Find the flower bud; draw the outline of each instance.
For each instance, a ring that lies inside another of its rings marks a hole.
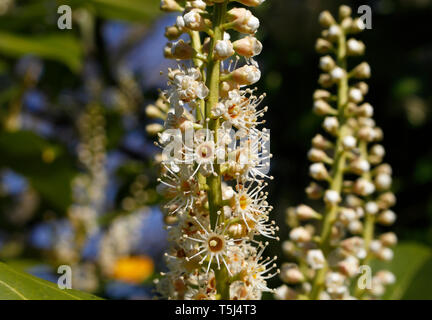
[[[343,30],[347,33],[349,33],[350,30],[352,26],[353,20],[351,17],[347,17],[343,19],[340,25]]]
[[[391,192],[385,192],[379,196],[377,202],[378,200],[379,207],[382,209],[387,209],[395,205],[396,203],[396,199],[395,195]]]
[[[220,60],[224,60],[228,58],[234,54],[235,53],[233,47],[233,45],[230,40],[218,40],[215,45],[214,55],[216,59]]]
[[[351,31],[353,33],[358,33],[364,30],[366,26],[365,25],[363,21],[360,19],[358,18],[354,20],[352,24],[350,32]]]
[[[329,204],[332,205],[334,205],[340,202],[341,202],[341,197],[339,193],[335,190],[327,190],[324,195],[324,201]]]
[[[383,158],[385,155],[385,150],[383,146],[379,144],[375,144],[370,150],[370,154],[378,157]]]
[[[349,91],[349,100],[355,103],[360,103],[363,99],[363,95],[361,91],[359,89],[355,88],[351,88]]]
[[[357,83],[353,86],[359,89],[362,93],[365,96],[368,92],[369,91],[369,87],[367,83],[363,81],[361,81]]]
[[[391,210],[387,210],[378,215],[377,222],[383,225],[388,226],[392,225],[396,220],[396,214]]]
[[[297,265],[290,263],[284,263],[283,265],[282,263],[280,277],[282,281],[287,283],[290,284],[297,284],[303,281],[304,280],[304,276],[300,270],[298,269]]]
[[[323,150],[315,148],[313,148],[309,150],[308,155],[308,159],[313,162],[325,162],[330,160],[326,153]]]
[[[320,62],[320,67],[323,71],[328,72],[332,70],[336,65],[336,64],[332,57],[328,55],[321,57]]]
[[[339,81],[344,77],[346,73],[345,70],[339,67],[335,67],[330,73],[331,76],[334,81]]]
[[[364,159],[357,159],[352,162],[351,161],[350,167],[351,171],[359,175],[360,175],[369,171],[370,169],[370,165],[368,161]]]
[[[328,179],[329,175],[327,170],[324,164],[319,162],[310,165],[309,172],[311,177],[317,180],[324,180]]]
[[[320,214],[318,213],[310,207],[302,204],[296,207],[295,212],[296,215],[299,220],[308,220],[318,218],[320,217]]]
[[[350,136],[345,136],[342,141],[342,144],[345,149],[350,150],[356,147],[357,141],[355,137],[348,135]]]
[[[235,0],[235,1],[247,6],[255,7],[260,5],[266,1],[264,0]]]
[[[318,38],[316,43],[315,48],[317,52],[321,54],[325,54],[329,52],[333,47],[333,45],[328,41],[324,39],[320,38]]]
[[[307,262],[312,269],[316,270],[321,269],[325,266],[326,262],[323,253],[320,249],[312,249],[307,252],[307,256],[306,258]]]
[[[201,31],[205,30],[206,26],[206,24],[205,20],[197,9],[194,9],[189,12],[185,14],[183,18],[184,20],[185,27],[186,27],[191,30],[197,31]]]
[[[341,36],[342,32],[341,28],[337,25],[331,25],[329,29],[329,34],[328,34],[330,39],[335,40],[339,37]]]
[[[377,190],[384,191],[382,190],[387,190],[391,187],[392,181],[392,179],[390,175],[385,173],[381,173],[376,176],[374,181],[376,186]]]
[[[188,7],[202,10],[205,10],[207,5],[206,4],[203,0],[191,0],[193,1],[188,1],[187,4],[186,9],[190,8]]]
[[[369,64],[366,62],[364,62],[362,63],[353,69],[352,73],[355,78],[361,79],[365,79],[370,78],[371,74],[371,70]]]
[[[330,98],[331,97],[331,93],[329,91],[325,90],[318,89],[314,92],[313,99],[316,100],[326,100]]]
[[[312,144],[314,148],[321,149],[323,150],[328,149],[332,147],[332,143],[326,139],[320,134],[316,134],[312,140]]]
[[[318,115],[324,116],[329,115],[333,115],[337,114],[337,111],[330,106],[330,104],[329,104],[323,100],[317,100],[314,102],[314,106],[313,108],[314,112]]]
[[[149,135],[154,136],[163,131],[164,127],[160,124],[156,123],[154,123],[146,126],[146,131]]]
[[[292,241],[297,242],[309,242],[311,239],[311,234],[303,227],[298,227],[291,230],[289,236]]]
[[[161,0],[160,7],[160,8],[162,11],[171,12],[177,11],[181,11],[184,9],[174,0]]]
[[[380,235],[380,238],[379,238],[383,245],[388,247],[395,246],[397,243],[397,237],[395,233],[393,232],[388,232]]]
[[[393,258],[394,254],[392,249],[385,247],[383,248],[381,248],[376,254],[377,258],[383,261],[391,261]]]
[[[153,105],[148,105],[145,109],[146,116],[150,118],[155,118],[164,119],[165,117],[165,115],[160,109]]]
[[[363,42],[353,39],[349,39],[347,42],[347,54],[352,56],[363,55],[365,50],[365,46]]]
[[[365,104],[360,105],[358,109],[357,110],[357,115],[363,117],[367,117],[369,118],[373,116],[374,112],[374,110],[371,104],[367,103],[363,103]]]
[[[232,24],[232,28],[240,33],[253,34],[256,32],[259,27],[260,23],[258,19],[248,10],[244,8],[234,8],[227,12],[228,17],[228,21]]]
[[[326,117],[324,120],[323,124],[323,128],[328,132],[334,134],[336,134],[339,127],[339,122],[337,118],[335,117]]]
[[[195,51],[190,45],[186,43],[182,40],[179,40],[179,41],[172,44],[171,53],[173,58],[175,59],[186,60],[190,59],[195,55]]]
[[[318,82],[322,87],[327,88],[331,88],[329,87],[333,86],[334,82],[332,78],[329,74],[325,73],[323,74],[321,74],[318,80]]]
[[[334,18],[330,12],[326,10],[326,11],[321,12],[319,16],[319,23],[324,27],[329,27],[332,25],[336,24],[336,22]]]
[[[396,279],[395,275],[391,272],[386,270],[381,270],[376,273],[375,278],[379,279],[380,282],[385,285],[390,285],[395,283]]]
[[[375,188],[374,184],[363,178],[358,178],[354,184],[353,189],[353,190],[355,193],[361,196],[367,196],[375,192]]]
[[[233,45],[234,49],[237,53],[238,54],[247,58],[251,58],[260,54],[262,50],[263,47],[260,41],[259,41],[254,37],[247,36],[247,37],[241,39],[234,42]]]
[[[342,19],[346,18],[350,16],[351,16],[352,12],[351,8],[349,6],[345,5],[341,5],[339,8],[339,18]]]
[[[323,189],[321,186],[314,182],[311,182],[309,186],[305,189],[305,191],[308,197],[313,200],[316,200],[321,198],[323,194]]]
[[[372,201],[370,201],[365,204],[365,209],[366,213],[371,214],[369,215],[374,215],[378,213],[379,209],[379,208],[376,202]]]
[[[246,65],[242,67],[237,69],[231,73],[232,80],[236,82],[237,84],[242,85],[251,85],[259,81],[261,74],[260,70],[256,67],[252,65]]]
[[[178,25],[176,25],[172,26],[166,27],[165,32],[165,37],[169,39],[170,40],[175,40],[179,38],[182,34],[183,32],[176,26]]]

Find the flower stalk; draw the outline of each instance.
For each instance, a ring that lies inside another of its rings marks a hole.
[[[264,291],[273,291],[267,287],[266,279],[274,275],[268,272],[276,267],[273,259],[262,257],[266,245],[254,239],[258,234],[274,239],[277,228],[268,215],[272,208],[267,202],[264,178],[268,178],[269,160],[271,156],[268,149],[269,133],[257,127],[264,122],[260,120],[267,108],[258,108],[265,96],[254,96],[254,90],[245,88],[259,81],[260,75],[257,62],[252,58],[261,52],[262,44],[254,37],[260,22],[248,9],[232,7],[231,1],[226,0],[190,1],[163,0],[160,5],[164,10],[181,12],[174,26],[167,27],[166,34],[170,41],[165,48],[165,56],[172,59],[187,61],[176,69],[168,69],[168,90],[162,92],[159,102],[168,108],[163,126],[149,125],[148,130],[159,134],[158,145],[163,149],[161,157],[162,173],[158,190],[168,200],[164,207],[171,248],[166,254],[169,270],[157,284],[159,292],[165,297],[171,299],[259,299]],[[261,4],[265,0],[238,1],[245,5],[254,6]],[[247,35],[234,42],[229,41],[234,31]],[[183,34],[189,34],[189,40],[177,40]]]
[[[316,135],[311,142],[313,146],[308,155],[312,163],[310,167],[310,176],[317,181],[311,183],[306,190],[309,199],[321,201],[321,208],[315,209],[303,204],[287,210],[287,223],[291,228],[289,241],[283,243],[284,252],[296,263],[286,263],[282,265],[281,279],[287,284],[277,289],[276,298],[283,299],[374,299],[383,294],[386,286],[394,282],[394,275],[385,270],[380,270],[364,283],[361,270],[368,265],[371,259],[391,260],[393,253],[391,248],[398,240],[393,232],[386,232],[375,238],[376,224],[380,224],[384,230],[395,221],[395,213],[388,209],[395,204],[395,195],[389,191],[391,186],[391,166],[382,163],[385,152],[383,146],[379,143],[383,137],[382,131],[373,120],[373,107],[363,100],[369,89],[364,80],[370,77],[370,67],[365,61],[349,71],[349,58],[363,55],[365,48],[364,42],[349,37],[364,30],[363,21],[351,17],[351,9],[346,6],[340,6],[338,21],[327,10],[320,14],[320,22],[325,28],[316,44],[316,50],[323,55],[320,60],[320,67],[323,72],[318,80],[322,88],[314,92],[314,112],[324,117],[323,126],[325,133]]]

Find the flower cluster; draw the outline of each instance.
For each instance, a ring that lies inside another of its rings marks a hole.
[[[185,61],[176,68],[168,71],[168,87],[156,104],[148,107],[147,114],[166,120],[163,127],[156,124],[146,128],[150,132],[159,132],[159,145],[162,149],[162,176],[158,190],[167,200],[164,207],[171,246],[166,255],[169,270],[157,284],[158,290],[164,297],[171,299],[259,299],[263,291],[273,291],[267,287],[266,279],[274,275],[269,271],[275,268],[274,258],[264,258],[262,254],[267,245],[255,240],[255,235],[276,239],[276,224],[268,218],[272,208],[267,201],[264,178],[269,178],[269,131],[257,128],[263,122],[262,117],[267,108],[259,108],[264,96],[255,96],[255,90],[245,88],[259,81],[261,74],[254,57],[262,51],[262,45],[254,36],[259,26],[259,20],[246,8],[228,8],[229,0],[186,1],[162,0],[161,4],[162,10],[179,12],[175,25],[166,28],[166,36],[170,41],[165,49],[165,57]],[[241,4],[251,7],[260,5],[265,0],[236,0]],[[237,41],[231,41],[232,30],[242,34]],[[187,35],[189,41],[178,39],[183,35]]]
[[[357,57],[364,54],[366,44],[350,36],[362,31],[364,27],[362,21],[351,17],[351,9],[346,6],[340,6],[338,22],[327,10],[320,14],[320,22],[325,28],[316,44],[316,49],[322,56],[319,63],[320,68],[323,72],[318,79],[322,88],[315,91],[313,112],[324,117],[322,134],[318,134],[313,138],[308,157],[311,162],[309,173],[314,180],[305,190],[310,199],[320,201],[322,205],[315,209],[303,204],[287,210],[287,221],[291,229],[289,235],[290,239],[283,244],[284,252],[297,263],[283,263],[281,274],[282,279],[286,284],[277,289],[276,297],[280,299],[350,299],[377,298],[385,292],[385,286],[395,282],[394,276],[388,271],[382,270],[372,275],[363,272],[372,258],[388,261],[392,259],[393,253],[391,247],[397,243],[396,235],[385,228],[393,224],[396,218],[395,213],[389,209],[395,204],[395,196],[390,190],[392,182],[390,165],[382,162],[385,154],[384,147],[379,143],[383,137],[383,133],[372,118],[374,109],[364,98],[368,91],[368,85],[363,81],[371,76],[370,66],[363,62],[349,69],[348,64],[348,57]],[[376,224],[385,230],[378,238],[374,238]]]

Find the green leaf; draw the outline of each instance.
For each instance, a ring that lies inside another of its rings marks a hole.
[[[27,36],[0,31],[0,52],[6,55],[14,57],[19,57],[25,55],[32,54],[42,58],[54,60],[63,63],[69,67],[72,71],[76,72],[81,69],[82,59],[82,48],[79,41],[71,35],[66,33],[58,33],[40,36],[41,35]]]
[[[19,272],[5,264],[0,262],[0,300],[100,300],[101,298],[95,296],[81,291],[65,289],[64,290],[59,288],[54,284],[48,281],[38,278],[27,273]]]
[[[87,3],[92,5],[95,9],[98,15],[110,19],[115,19],[138,22],[145,22],[154,18],[160,14],[159,6],[160,0],[120,0],[122,1],[114,0],[88,0]]]
[[[432,275],[430,271],[432,264],[432,249],[420,243],[410,242],[406,242],[398,245],[395,249],[393,261],[389,264],[384,262],[373,262],[373,268],[376,272],[381,269],[387,269],[394,273],[396,277],[396,283],[388,287],[383,299],[395,300],[404,299],[432,299],[432,294],[430,289],[432,286]],[[420,286],[425,290],[420,290]]]
[[[0,132],[0,149],[1,153],[0,162],[0,167],[7,167],[24,176],[29,180],[31,184],[41,195],[45,201],[55,209],[64,212],[71,202],[71,182],[76,173],[73,161],[62,146],[48,141],[34,133],[29,131],[19,131],[15,132]]]

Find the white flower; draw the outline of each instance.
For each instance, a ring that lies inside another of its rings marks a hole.
[[[325,265],[326,261],[324,257],[323,252],[319,249],[312,249],[307,252],[307,257],[306,259],[311,268],[315,270],[322,269]]]
[[[335,190],[327,190],[325,193],[324,197],[324,201],[331,204],[336,204],[340,202],[341,200],[340,193]]]
[[[342,142],[344,147],[349,150],[355,148],[356,146],[357,141],[356,138],[350,135],[344,137]]]
[[[216,58],[222,60],[226,59],[231,56],[235,53],[233,46],[233,45],[230,40],[218,40],[215,45],[215,52]]]

